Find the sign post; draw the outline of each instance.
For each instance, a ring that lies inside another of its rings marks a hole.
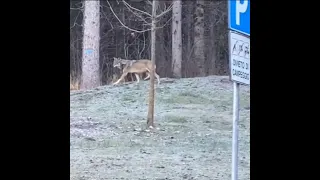
[[[233,124],[232,147],[232,180],[238,180],[238,132],[239,110],[239,90],[240,84],[250,85],[250,0],[228,0],[228,8],[229,48],[230,77],[233,82],[234,91],[233,94]]]

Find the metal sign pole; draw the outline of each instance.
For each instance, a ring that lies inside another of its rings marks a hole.
[[[239,111],[239,95],[240,83],[246,85],[250,85],[250,56],[248,56],[250,53],[250,0],[243,0],[241,3],[240,0],[228,0],[228,21],[229,37],[228,36],[229,43],[229,60],[230,78],[233,82],[233,121],[232,144],[232,180],[238,180],[238,133]]]
[[[232,180],[238,180],[238,130],[239,112],[239,87],[240,87],[239,83],[235,82],[233,82],[233,90],[234,88],[233,97],[233,126],[232,145]]]
[[[233,81],[233,117],[232,146],[232,176],[231,174],[232,180],[238,180],[238,130],[239,110],[239,83]],[[231,55],[232,51],[230,45],[231,47],[231,39],[230,30],[229,30],[228,34],[229,54],[229,72],[232,73],[231,68],[232,59]],[[230,25],[230,16],[231,12],[230,5],[230,0],[228,0],[228,28]],[[232,79],[230,74],[230,80]]]

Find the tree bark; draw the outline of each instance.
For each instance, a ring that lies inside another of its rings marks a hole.
[[[197,0],[196,2],[195,17],[194,34],[195,32],[194,41],[194,59],[197,65],[199,71],[196,76],[200,76],[202,77],[206,75],[205,64],[205,56],[204,51],[205,47],[204,34],[204,0]]]
[[[194,2],[192,1],[187,1],[185,2],[187,5],[187,12],[185,13],[186,17],[186,27],[183,28],[186,28],[185,34],[187,35],[187,43],[182,66],[184,77],[193,77],[194,72],[195,70],[194,66],[193,66],[190,64],[195,62],[192,60],[193,56],[192,57],[193,49],[193,42],[192,42],[194,37],[193,28],[193,6]]]
[[[84,16],[83,25],[84,29],[83,36],[83,40],[82,73],[82,78],[81,89],[90,89],[96,87],[100,85],[99,64],[99,52],[100,30],[100,1],[85,1],[84,10]]]
[[[154,95],[155,97],[154,88],[154,82],[155,78],[154,73],[154,69],[156,54],[156,47],[155,49],[156,43],[156,12],[158,5],[158,0],[153,0],[152,11],[152,18],[151,37],[151,58],[152,66],[150,74],[150,79],[149,98],[149,102],[147,120],[147,128],[153,128],[154,126]]]
[[[218,75],[217,71],[216,70],[216,66],[217,58],[215,41],[216,39],[216,24],[214,24],[210,26],[210,40],[208,51],[209,49],[208,56],[208,73],[211,75]],[[213,7],[211,11],[207,13],[209,17],[208,20],[215,23],[216,22],[215,15],[215,7],[217,7],[217,3],[220,3],[216,1],[208,1],[206,6]]]
[[[182,74],[181,74],[182,54],[182,40],[181,21],[181,10],[182,12],[181,5],[181,0],[175,0],[173,2],[172,17],[173,15],[172,22],[172,63],[173,77],[177,78],[181,78]]]

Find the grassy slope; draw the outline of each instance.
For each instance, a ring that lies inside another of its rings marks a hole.
[[[141,131],[146,125],[148,94],[148,80],[137,85],[133,84],[121,85],[116,87],[106,86],[89,91],[74,91],[70,93],[71,101],[70,113],[71,153],[70,166],[71,170],[70,179],[185,179],[213,179],[226,180],[231,178],[231,151],[232,129],[232,83],[220,80],[227,78],[212,76],[203,78],[195,78],[175,80],[171,83],[162,83],[156,90],[155,124],[159,129],[152,133]],[[249,87],[240,86],[239,158],[239,179],[245,180],[250,179],[249,171],[250,167],[250,124],[249,111],[250,94]]]

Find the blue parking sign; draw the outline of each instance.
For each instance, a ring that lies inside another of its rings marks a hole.
[[[250,0],[229,0],[229,6],[228,4],[229,14],[229,29],[242,33],[246,35],[250,36]]]

